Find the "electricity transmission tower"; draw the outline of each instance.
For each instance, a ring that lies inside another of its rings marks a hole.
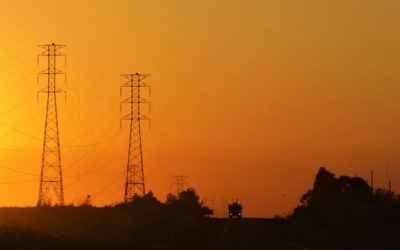
[[[62,206],[64,203],[64,197],[62,171],[61,163],[60,146],[57,107],[57,93],[64,92],[57,87],[56,83],[59,75],[65,75],[65,73],[57,69],[57,58],[66,56],[60,51],[66,46],[52,43],[53,44],[41,45],[38,47],[44,50],[38,54],[38,64],[41,57],[47,57],[47,68],[46,68],[38,73],[38,81],[40,80],[40,76],[47,76],[47,87],[38,91],[38,93],[43,93],[47,95],[47,100],[45,124],[41,166],[40,183],[38,202],[37,206],[50,205],[52,196],[56,198],[56,204]]]
[[[183,192],[187,186],[187,181],[186,181],[189,177],[187,176],[180,175],[176,176],[173,176],[174,180],[175,178],[176,190],[176,195],[179,196],[179,194]]]
[[[123,88],[128,88],[130,91],[130,96],[121,102],[121,109],[123,104],[129,104],[130,112],[121,119],[121,121],[126,120],[130,122],[129,147],[126,175],[124,202],[130,202],[135,195],[144,195],[145,193],[144,173],[143,162],[141,130],[141,120],[149,120],[149,117],[143,114],[141,108],[143,104],[149,105],[150,109],[150,102],[142,97],[141,89],[145,88],[149,88],[149,94],[150,92],[150,85],[146,84],[143,80],[150,76],[149,74],[141,74],[137,73],[133,74],[124,74],[121,76],[128,80],[128,81],[121,85],[121,94]]]

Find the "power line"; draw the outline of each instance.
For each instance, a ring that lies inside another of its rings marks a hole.
[[[0,168],[8,170],[14,172],[26,175],[33,176],[37,176],[39,175],[28,172],[23,171],[8,167],[1,165],[0,164]]]
[[[82,177],[92,173],[93,172],[94,172],[98,170],[106,167],[109,166],[114,163],[114,159],[111,159],[108,161],[102,166],[95,169],[89,173],[85,173],[73,176],[69,176],[66,178],[69,178]],[[76,179],[73,183],[71,183],[65,188],[67,189],[71,187],[71,186],[75,184],[82,179],[80,178]],[[123,151],[123,150],[116,154],[119,155],[120,155]]]
[[[103,114],[99,120],[97,120],[87,128],[84,132],[77,136],[69,140],[62,145],[65,146],[69,146],[73,147],[88,146],[93,145],[101,143],[101,141],[105,141],[108,139],[104,139],[104,136],[102,140],[97,142],[85,144],[83,145],[75,145],[69,144],[72,142],[78,139],[83,137],[83,136],[87,135],[88,132],[92,132],[96,127],[98,127],[99,122],[100,122],[110,115],[111,114],[114,107],[113,108],[111,104],[110,107],[104,114]],[[115,119],[111,124],[107,131],[109,131],[115,123]]]
[[[37,178],[32,178],[34,179],[20,180],[22,181],[7,182],[0,182],[1,185],[6,184],[16,184],[27,183],[37,181]]]
[[[69,105],[67,106],[68,110],[72,106],[72,110],[69,110],[69,112],[72,116],[70,120],[71,120],[75,129],[75,131],[79,131],[85,124],[88,129],[82,136],[75,137],[77,138],[81,138],[85,140],[85,143],[89,144],[93,144],[93,142],[89,142],[88,136],[90,135],[94,136],[93,132],[95,127],[98,123],[99,122],[95,122],[89,126],[87,120],[83,118],[88,117],[84,114],[80,114],[83,109],[82,105],[78,105],[81,103],[75,103],[75,100],[80,101],[80,97],[76,94],[76,98],[71,98],[71,102],[69,102],[73,105]],[[86,157],[93,162],[99,162],[99,158],[97,156],[93,156],[90,152],[95,150],[94,149],[98,146],[96,145],[95,145],[91,147],[90,148],[86,153],[73,163],[74,164]],[[93,184],[99,179],[97,178],[93,179],[92,179],[91,183]],[[68,142],[66,143],[69,143],[77,139],[74,138]],[[69,84],[73,85],[73,81]],[[112,106],[111,104],[110,107]],[[113,138],[112,141],[114,140]]]
[[[30,64],[26,62],[7,49],[3,46],[0,45],[0,49],[7,53],[8,54],[12,57],[13,57],[24,65],[28,68],[34,70],[35,70],[34,66],[33,66]]]
[[[112,177],[111,181],[107,184],[101,189],[95,193],[94,194],[93,196],[97,196],[97,197],[106,190],[119,178],[124,176],[125,172],[124,170],[123,172],[118,174],[113,178]]]
[[[0,147],[0,151],[5,151],[18,152],[22,151],[20,152],[35,151],[39,151],[42,149],[38,148],[8,148]]]
[[[97,146],[101,144],[102,143],[96,143],[83,155],[82,155],[76,160],[72,163],[68,165],[63,169],[68,169],[72,167],[78,163],[78,162],[87,157],[90,156],[90,153],[95,150]],[[111,146],[120,133],[120,131],[119,130],[116,134],[111,137],[108,138],[103,140],[104,141],[109,141],[110,138],[111,140],[111,141],[106,148],[106,150],[101,154],[104,155],[105,153]],[[116,121],[113,121],[107,129],[107,131],[111,131],[111,130],[114,126],[116,123]]]
[[[108,138],[103,139],[98,141],[92,142],[85,144],[73,144],[63,143],[65,144],[60,143],[60,146],[69,147],[85,147],[92,146],[104,143],[111,139],[112,139],[117,135],[120,133],[118,131],[115,135]],[[9,125],[2,122],[0,122],[0,126],[2,126],[27,137],[36,140],[40,141],[43,140],[39,138],[23,131]],[[34,151],[32,150],[25,150],[28,151]]]
[[[33,139],[37,140],[41,140],[41,139],[35,136],[33,136],[27,133],[13,127],[6,124],[2,122],[0,122],[0,125],[20,134],[30,138]]]
[[[114,162],[114,159],[109,160],[111,161],[105,162],[107,163],[103,165],[99,167],[98,167],[86,172],[70,176],[66,176],[65,178],[72,178],[85,176],[93,173],[110,165],[111,162]],[[123,150],[116,154],[119,155],[123,152],[125,151]]]
[[[83,91],[71,88],[68,88],[66,89],[74,92],[77,94],[86,96],[96,98],[113,99],[120,98],[117,96],[108,96],[94,95],[90,93],[83,92]]]
[[[16,87],[20,84],[26,81],[27,77],[32,74],[36,70],[32,70],[27,73],[23,75],[19,81],[15,81],[12,85],[12,86],[6,89],[6,90],[1,92],[0,95],[1,97],[7,94],[9,94],[9,93],[12,89]]]

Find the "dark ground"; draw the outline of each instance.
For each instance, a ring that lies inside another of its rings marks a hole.
[[[286,218],[266,219],[226,219],[206,218],[213,212],[199,201],[199,197],[193,189],[185,190],[176,197],[169,195],[164,203],[157,200],[150,192],[142,197],[135,197],[132,202],[118,204],[112,207],[95,208],[90,206],[68,207],[0,208],[0,237],[0,249],[42,249],[71,249],[122,250],[126,249],[139,250],[210,250],[214,249],[227,250],[257,250],[261,249],[282,250],[400,250],[400,239],[397,234],[400,223],[400,195],[394,193],[390,190],[374,189],[360,177],[336,176],[324,168],[320,168],[317,174],[312,188],[301,197],[299,206]]]
[[[158,218],[154,221],[146,221],[139,215],[134,215],[129,209],[84,207],[82,208],[65,207],[61,208],[0,208],[0,224],[4,226],[0,227],[0,249],[150,249],[238,249],[253,250],[260,249],[301,249],[282,238],[280,232],[284,227],[284,221],[269,219],[224,219],[208,218],[195,221],[183,218]]]

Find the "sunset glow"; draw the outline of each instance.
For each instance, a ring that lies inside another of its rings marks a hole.
[[[128,126],[119,122],[126,110],[120,110],[120,86],[124,81],[120,74],[139,72],[152,74],[147,82],[151,84],[151,123],[142,122],[144,161],[146,185],[161,200],[174,191],[173,176],[186,175],[190,186],[195,187],[204,202],[216,210],[217,215],[223,215],[222,207],[235,198],[243,202],[248,217],[263,217],[286,214],[299,202],[300,197],[310,186],[319,167],[326,166],[335,173],[368,178],[371,170],[376,172],[376,186],[386,186],[389,178],[395,189],[400,188],[400,84],[400,14],[400,1],[390,0],[319,1],[277,0],[203,0],[199,1],[79,0],[38,1],[3,1],[0,15],[0,206],[33,206],[37,203],[46,98],[36,93],[45,83],[38,83],[36,74],[45,64],[37,65],[38,45],[52,42],[66,44],[67,65],[59,64],[68,74],[66,83],[60,80],[59,87],[66,90],[66,96],[58,95],[59,121],[66,203],[80,204],[90,193],[96,206],[122,202],[127,158]]]

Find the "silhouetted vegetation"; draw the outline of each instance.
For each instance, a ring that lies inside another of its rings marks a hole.
[[[151,191],[142,197],[137,196],[129,203],[123,203],[112,206],[100,208],[91,206],[89,197],[81,206],[26,208],[0,208],[0,224],[19,225],[19,227],[7,226],[0,227],[0,249],[113,249],[154,250],[159,249],[180,250],[215,249],[226,250],[241,249],[245,250],[262,249],[349,250],[400,249],[400,240],[397,236],[397,228],[400,223],[400,197],[390,191],[382,189],[373,190],[364,179],[358,177],[336,176],[324,168],[320,168],[315,178],[312,189],[308,190],[300,199],[300,203],[288,217],[269,219],[224,219],[208,218],[213,212],[201,203],[194,189],[188,189],[177,196],[169,194],[165,202],[158,201]]]
[[[400,224],[400,198],[392,192],[382,189],[372,190],[366,181],[358,177],[354,177],[342,176],[337,178],[325,168],[320,168],[316,176],[312,190],[307,191],[301,198],[300,204],[289,218],[292,227],[291,230],[292,239],[298,243],[311,249],[400,249],[400,239],[395,232]]]
[[[181,192],[177,197],[171,194],[170,193],[167,197],[166,205],[172,210],[176,212],[175,213],[183,215],[190,216],[194,218],[199,217],[204,217],[213,214],[213,211],[209,208],[205,206],[200,202],[199,197],[196,193],[194,189],[190,188],[185,191]]]
[[[136,196],[131,202],[100,208],[93,207],[88,203],[75,207],[71,206],[57,207],[46,206],[38,208],[0,208],[0,223],[21,225],[21,228],[11,227],[0,228],[0,248],[5,245],[5,249],[188,249],[193,243],[199,247],[204,246],[215,240],[213,230],[208,230],[206,217],[213,212],[201,203],[194,189],[188,189],[176,196],[169,194],[165,203],[161,202],[155,198],[151,191],[142,197]],[[35,231],[24,229],[22,228],[31,228]],[[2,237],[8,239],[2,241]]]

